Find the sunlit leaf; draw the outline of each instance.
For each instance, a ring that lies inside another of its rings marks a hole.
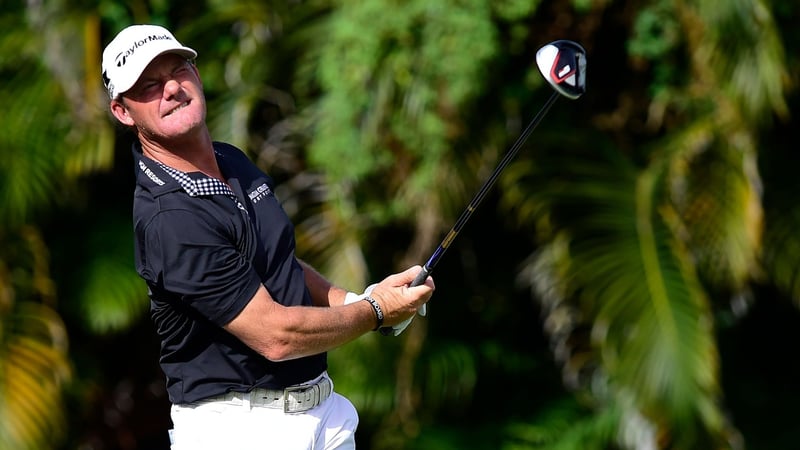
[[[47,448],[64,437],[65,429],[62,389],[64,383],[70,379],[71,369],[66,352],[66,339],[64,325],[54,311],[38,303],[22,300],[9,315],[0,315],[0,399],[0,448],[29,449]]]

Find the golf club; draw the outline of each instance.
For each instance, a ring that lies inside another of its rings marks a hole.
[[[438,247],[430,257],[410,286],[417,286],[424,283],[448,248],[496,181],[500,174],[515,156],[529,136],[538,125],[560,95],[572,99],[578,99],[585,91],[586,54],[584,48],[575,42],[567,40],[557,40],[544,46],[537,51],[536,62],[541,74],[554,90],[544,105],[528,125],[477,193]],[[412,320],[413,316],[396,327],[381,327],[380,332],[384,335],[400,335]],[[417,311],[423,316],[427,313],[425,304]]]

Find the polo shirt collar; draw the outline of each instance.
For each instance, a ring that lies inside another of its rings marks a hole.
[[[150,180],[149,187],[154,194],[158,192],[164,193],[180,189],[184,190],[190,197],[218,195],[225,195],[236,198],[235,194],[228,185],[217,179],[198,172],[189,173],[178,170],[143,155],[140,142],[133,142],[134,159],[137,166],[138,179],[143,176]],[[215,155],[219,161],[220,155],[215,148]],[[139,180],[138,184],[142,185],[144,180]]]

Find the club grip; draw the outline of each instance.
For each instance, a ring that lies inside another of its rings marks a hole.
[[[426,266],[423,266],[422,269],[411,283],[409,286],[412,287],[418,286],[425,283],[426,280],[430,273],[430,272]]]
[[[410,285],[410,287],[418,286],[425,283],[426,280],[430,274],[432,270],[428,268],[428,264],[426,264],[418,274],[415,278]],[[423,304],[418,310],[418,314],[422,316],[426,316],[427,312],[427,305]]]
[[[428,265],[425,264],[414,279],[409,286],[411,287],[418,286],[421,284],[425,284],[425,282],[433,269],[428,269]],[[419,315],[422,316],[428,314],[428,305],[423,305],[419,307]]]

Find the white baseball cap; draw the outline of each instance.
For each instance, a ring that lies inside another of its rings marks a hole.
[[[104,49],[102,57],[102,77],[110,98],[113,99],[130,89],[136,82],[150,62],[158,56],[167,53],[175,53],[190,59],[196,58],[197,52],[191,48],[183,46],[167,29],[156,25],[132,25],[120,31],[114,39]]]

